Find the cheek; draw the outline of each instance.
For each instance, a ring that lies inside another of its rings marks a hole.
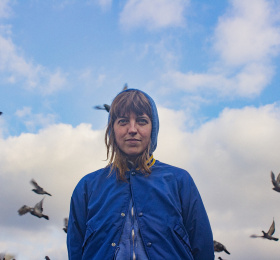
[[[144,135],[146,139],[150,140],[151,138],[151,127],[150,129],[146,129],[144,133],[142,134]]]
[[[123,129],[116,127],[114,127],[114,131],[115,139],[118,143],[119,142],[124,134],[124,133]]]

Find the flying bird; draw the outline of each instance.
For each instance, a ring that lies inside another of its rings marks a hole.
[[[96,109],[101,110],[106,110],[109,114],[110,109],[110,105],[106,104],[101,105],[103,106],[98,105],[93,107]],[[128,85],[126,84],[125,84],[122,90],[123,91],[128,89]]]
[[[109,114],[110,109],[110,105],[106,104],[103,104],[103,106],[97,105],[99,106],[94,106],[95,109],[102,110],[106,110]]]
[[[275,176],[273,172],[271,170],[271,180],[274,187],[272,189],[278,192],[280,192],[280,172],[278,175],[276,180],[275,181]]]
[[[268,231],[269,232],[266,232],[262,231],[263,235],[262,236],[252,235],[249,237],[255,238],[259,237],[270,240],[278,241],[279,239],[271,236],[274,234],[275,230],[275,223],[273,218],[273,221]]]
[[[33,215],[39,218],[43,218],[42,217],[48,220],[49,220],[49,218],[48,216],[43,214],[43,206],[42,208],[44,197],[41,201],[35,204],[34,208],[30,207],[26,205],[22,206],[18,211],[19,215],[21,216],[29,212]]]
[[[45,256],[45,260],[49,260],[51,259],[47,256]]]
[[[0,111],[0,115],[2,115],[4,113]]]
[[[64,218],[64,226],[63,231],[64,229],[65,233],[67,233],[68,227],[68,218]]]
[[[40,187],[34,179],[33,179],[29,182],[36,188],[31,190],[35,192],[35,193],[43,195],[44,194],[51,196],[52,196],[51,194],[47,192],[41,187]]]
[[[223,244],[214,240],[213,243],[214,241],[214,251],[216,252],[220,252],[224,251],[225,253],[230,254],[230,253]]]

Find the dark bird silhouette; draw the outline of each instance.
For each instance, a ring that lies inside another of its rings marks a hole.
[[[51,259],[47,256],[45,256],[45,260],[49,260]]]
[[[4,113],[0,111],[0,115],[2,115]]]
[[[51,196],[52,196],[51,194],[47,192],[41,187],[40,187],[34,179],[33,179],[29,182],[36,188],[31,190],[35,192],[35,193],[43,195],[44,194]]]
[[[213,243],[214,241],[214,251],[216,252],[220,252],[224,251],[225,253],[230,254],[230,253],[223,244],[214,240]]]
[[[35,204],[34,208],[30,207],[26,205],[22,206],[18,211],[19,215],[21,216],[29,212],[33,215],[39,218],[43,218],[42,217],[48,220],[49,220],[49,218],[48,216],[43,214],[43,206],[42,208],[44,197],[41,201]]]
[[[274,234],[275,230],[275,223],[273,218],[273,221],[268,231],[269,232],[266,232],[262,231],[263,235],[262,236],[254,235],[249,236],[252,238],[256,238],[260,237],[265,239],[277,241],[280,239],[273,237],[271,236]]]
[[[275,176],[273,172],[271,170],[271,177],[272,183],[274,187],[272,189],[278,192],[280,192],[280,172],[278,175],[276,180],[275,181]]]
[[[103,106],[98,105],[93,107],[96,109],[101,110],[106,110],[109,114],[110,109],[110,105],[106,104],[103,104]],[[123,91],[128,89],[128,85],[126,84],[125,84],[122,90]]]
[[[65,233],[67,233],[68,227],[68,218],[64,218],[64,226],[63,231],[64,229]]]
[[[227,260],[225,259],[224,259],[219,256],[218,259],[221,260]]]
[[[99,106],[98,104],[98,106],[94,106],[95,109],[102,110],[106,110],[108,113],[110,110],[110,105],[106,104],[103,104],[103,106]]]

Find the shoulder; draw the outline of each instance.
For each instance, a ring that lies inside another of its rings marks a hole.
[[[153,172],[168,172],[172,174],[177,177],[191,177],[188,171],[182,168],[178,167],[168,164],[161,162],[157,160],[152,169]]]
[[[188,171],[182,168],[178,167],[168,164],[161,162],[157,160],[153,167],[152,168],[152,174],[163,176],[168,176],[176,181],[179,187],[183,187],[185,186],[186,188],[191,186],[195,186],[194,180]]]
[[[105,181],[108,176],[110,172],[110,167],[106,167],[87,174],[83,177],[80,180],[76,186],[74,190],[74,194],[75,192],[77,193],[91,189],[94,185],[98,185],[99,183]]]

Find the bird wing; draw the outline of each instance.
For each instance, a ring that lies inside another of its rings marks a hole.
[[[33,178],[30,182],[36,189],[41,190],[42,190],[42,189]]]
[[[105,107],[97,105],[98,106],[94,106],[95,109],[104,110],[105,110]]]
[[[25,205],[21,207],[18,211],[19,215],[23,215],[29,212],[30,212],[31,208],[29,206]]]
[[[68,218],[64,218],[64,223],[65,227],[68,227]]]
[[[35,207],[34,205],[34,210],[37,211],[41,212],[42,214],[43,210],[43,206],[42,208],[44,197],[40,202],[36,203]]]
[[[274,234],[275,230],[275,223],[273,218],[273,221],[268,231],[268,235],[270,235],[270,236]]]
[[[272,170],[271,173],[271,178],[273,185],[275,182],[275,176]]]
[[[127,83],[126,83],[123,88],[123,91],[128,89],[128,87]]]
[[[280,173],[279,173],[276,180],[277,184],[280,185]]]
[[[110,110],[110,105],[106,104],[103,105],[106,111],[109,112]]]

